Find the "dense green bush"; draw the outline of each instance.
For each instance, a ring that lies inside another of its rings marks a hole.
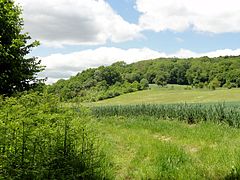
[[[87,123],[88,115],[86,108],[68,108],[60,107],[59,100],[52,95],[32,93],[15,98],[8,98],[0,101],[0,178],[7,179],[79,179],[104,178],[104,156],[101,150],[100,145],[96,140],[96,136]]]

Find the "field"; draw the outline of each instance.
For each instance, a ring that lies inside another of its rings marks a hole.
[[[240,126],[239,89],[218,89],[214,91],[206,90],[186,90],[184,86],[177,86],[165,88],[159,88],[155,86],[150,90],[142,91],[91,104],[63,104],[55,95],[31,93],[17,97],[13,97],[0,101],[0,148],[0,179],[111,179],[240,179]],[[191,101],[191,97],[200,96],[201,93],[201,100]],[[219,100],[224,99],[225,103]],[[154,102],[153,97],[157,97]]]
[[[119,179],[206,179],[221,179],[239,176],[240,158],[240,149],[239,145],[240,139],[240,131],[229,127],[225,125],[218,125],[210,123],[202,123],[194,125],[189,125],[185,123],[176,121],[165,121],[158,119],[146,117],[135,118],[117,117],[111,117],[107,118],[99,118],[97,123],[106,143],[107,154],[109,155],[112,162],[112,174],[114,178]]]
[[[238,39],[240,34],[238,23],[240,13],[237,1],[212,3],[190,3],[190,1],[173,1],[162,3],[158,1],[128,0],[122,1],[92,0],[84,1],[70,0],[54,1],[50,3],[34,1],[30,3],[15,0],[0,0],[0,175],[0,180],[43,180],[47,179],[60,180],[159,180],[211,180],[240,180],[240,55]],[[31,39],[31,33],[38,35],[38,40]],[[41,44],[40,49],[34,49]],[[177,25],[172,25],[177,20]],[[207,13],[203,12],[204,7]],[[25,29],[24,24],[28,25]]]
[[[150,90],[142,91],[129,94],[91,104],[96,121],[97,128],[100,130],[102,138],[104,139],[107,153],[110,157],[112,166],[111,174],[114,179],[218,179],[236,179],[240,177],[240,136],[239,121],[239,115],[240,89],[218,89],[214,91],[203,89],[186,90],[185,86],[177,86],[165,88],[160,88],[153,86]],[[232,124],[233,118],[235,122]]]
[[[173,85],[175,86],[168,85],[168,88],[160,88],[155,86],[151,86],[150,90],[146,90],[123,95],[118,97],[101,101],[94,103],[94,105],[108,105],[131,104],[140,104],[145,103],[149,104],[150,103],[157,104],[161,103],[162,104],[185,103],[185,102],[190,103],[201,103],[224,102],[240,102],[240,89],[234,88],[236,89],[228,89],[220,88],[216,90],[200,89],[186,90],[187,86],[181,86]]]

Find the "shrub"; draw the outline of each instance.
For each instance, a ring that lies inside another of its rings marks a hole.
[[[143,78],[143,80],[142,78],[140,82],[141,88],[142,89],[147,89],[149,87],[149,83],[147,79]]]
[[[212,80],[209,84],[209,89],[214,90],[218,87],[220,87],[220,81],[216,78]]]
[[[0,111],[0,170],[1,178],[8,179],[84,179],[101,178],[103,169],[104,157],[97,142],[94,134],[83,119],[87,119],[87,111],[83,108],[78,109],[74,108],[69,109],[61,107],[57,98],[51,95],[44,94],[38,95],[35,93],[24,95],[18,98],[9,98],[4,101]]]
[[[199,82],[198,87],[199,88],[201,89],[204,88],[204,83],[203,82]]]
[[[236,87],[238,86],[234,83],[230,83],[232,82],[228,81],[222,86],[229,89]]]

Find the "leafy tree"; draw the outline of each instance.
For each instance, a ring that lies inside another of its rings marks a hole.
[[[135,91],[142,89],[141,88],[140,82],[139,84],[137,81],[134,81],[131,85],[132,89]]]
[[[163,71],[159,71],[158,74],[157,73],[155,80],[154,78],[155,83],[159,86],[166,86],[168,81],[169,75],[168,73],[167,75],[167,73]]]
[[[154,79],[156,78],[156,72],[152,70],[148,70],[148,71],[145,75],[145,77],[148,81],[150,84],[154,83]]]
[[[149,87],[149,83],[147,79],[143,78],[140,82],[141,88],[143,89],[147,89]]]
[[[187,69],[189,69],[189,63],[186,61],[176,61],[174,65],[172,66],[175,66],[171,69],[170,74],[170,82],[168,83],[173,84],[187,84],[186,73]]]
[[[30,52],[33,47],[39,45],[39,41],[35,41],[29,44],[27,42],[32,38],[26,33],[22,33],[23,27],[23,20],[21,17],[22,11],[19,6],[15,5],[13,0],[0,0],[0,94],[10,95],[16,92],[27,90],[37,85],[38,83],[44,81],[37,79],[36,74],[37,73],[43,70],[43,66],[40,65],[40,60],[34,57],[26,57]]]
[[[220,86],[220,81],[216,78],[214,78],[209,84],[209,88],[212,90],[214,90],[218,87]]]
[[[231,83],[230,81],[226,81],[226,83],[222,86],[229,89],[230,89],[237,86],[235,83]]]
[[[97,81],[101,81],[105,80],[106,81],[108,85],[112,85],[116,83],[117,82],[121,82],[122,80],[121,74],[113,67],[112,66],[106,67],[102,66],[100,67],[96,70],[94,76],[96,77],[94,77]]]
[[[127,82],[133,83],[135,81],[140,82],[141,78],[141,75],[137,73],[129,73],[127,74],[126,74],[125,78],[129,81]]]

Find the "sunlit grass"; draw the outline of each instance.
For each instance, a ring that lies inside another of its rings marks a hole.
[[[186,86],[174,86],[168,85],[168,87],[166,88],[159,88],[155,86],[152,86],[150,90],[139,91],[137,92],[122,95],[114,98],[96,102],[97,103],[86,104],[89,105],[105,105],[128,104],[138,104],[147,103],[160,104],[158,103],[164,104],[171,103],[169,104],[176,103],[199,103],[226,102],[240,102],[240,90],[239,88],[233,89],[228,89],[220,88],[216,90],[202,89],[198,89],[186,90]]]
[[[240,154],[240,149],[239,145],[240,139],[240,130],[223,125],[218,125],[210,123],[202,123],[193,125],[189,125],[185,123],[176,121],[165,121],[147,117],[130,118],[122,117],[110,117],[106,118],[101,118],[96,122],[99,129],[101,129],[102,135],[106,143],[106,148],[112,162],[113,167],[112,174],[118,179],[142,179],[146,178],[153,179],[159,178],[172,179],[204,179],[208,178],[213,179],[220,179],[225,177],[230,174],[232,170],[238,166]]]

